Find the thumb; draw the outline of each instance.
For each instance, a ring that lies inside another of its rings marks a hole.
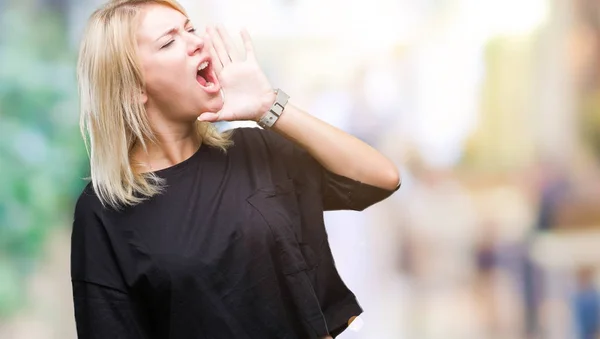
[[[215,122],[219,121],[219,117],[220,115],[218,111],[217,113],[211,112],[207,112],[200,114],[197,118],[198,121],[209,122]]]

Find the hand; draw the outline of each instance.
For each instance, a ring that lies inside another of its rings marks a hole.
[[[197,120],[213,122],[218,121],[250,120],[258,121],[262,115],[270,109],[275,100],[275,94],[268,80],[258,64],[254,54],[252,42],[246,29],[241,31],[241,35],[245,49],[245,57],[236,49],[231,38],[221,25],[216,28],[212,27],[206,28],[210,38],[208,46],[211,52],[213,68],[223,91],[224,101],[222,109],[216,113],[207,112],[200,115]]]

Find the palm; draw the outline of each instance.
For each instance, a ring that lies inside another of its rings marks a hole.
[[[212,121],[257,120],[259,116],[267,110],[274,99],[272,88],[268,80],[258,64],[254,55],[251,41],[247,33],[242,31],[242,37],[246,51],[246,56],[242,57],[234,48],[230,38],[224,30],[219,27],[218,31],[209,30],[212,42],[211,48],[214,69],[222,88],[224,97],[224,103],[220,112],[216,114],[212,113],[205,113],[200,116],[200,120]]]
[[[232,64],[222,70],[218,76],[222,86],[224,94],[224,105],[222,111],[223,115],[229,114],[232,116],[223,116],[223,119],[232,120],[250,120],[255,118],[257,112],[260,112],[261,106],[260,98],[272,92],[271,87],[266,77],[262,72],[254,60],[247,60],[242,62]]]

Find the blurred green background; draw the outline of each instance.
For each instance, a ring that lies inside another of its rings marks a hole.
[[[40,258],[44,253],[44,244],[48,234],[56,228],[70,223],[68,212],[72,207],[73,201],[85,184],[83,178],[86,174],[86,154],[79,135],[76,91],[75,64],[76,56],[67,35],[67,19],[60,9],[60,2],[2,1],[0,5],[0,140],[0,318],[7,318],[17,311],[21,305],[31,301],[26,298],[27,277],[35,270]]]

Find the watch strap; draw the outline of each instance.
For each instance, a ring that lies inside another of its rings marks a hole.
[[[282,114],[289,99],[289,95],[280,89],[275,89],[276,97],[275,101],[271,108],[259,119],[258,124],[260,126],[263,128],[271,128],[279,118]]]

